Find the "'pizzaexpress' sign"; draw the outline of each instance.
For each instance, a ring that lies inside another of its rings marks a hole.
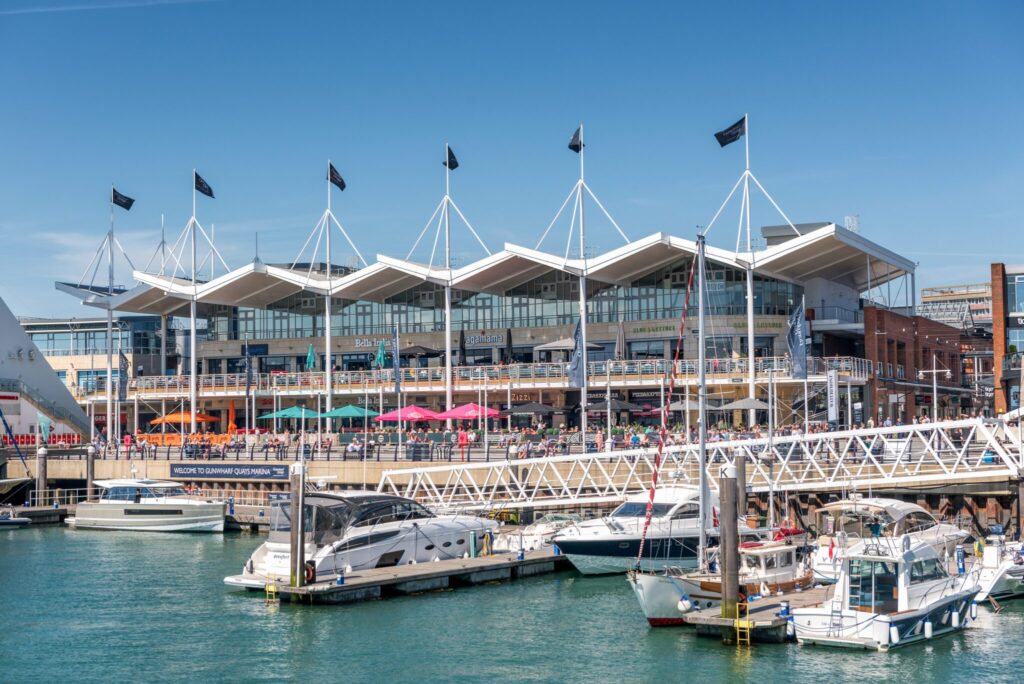
[[[265,480],[287,480],[289,476],[287,465],[222,464],[174,463],[170,465],[170,478],[190,480],[203,479]]]

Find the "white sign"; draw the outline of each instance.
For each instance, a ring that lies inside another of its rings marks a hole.
[[[827,401],[828,421],[833,422],[839,420],[839,408],[838,403],[839,399],[838,384],[838,372],[835,370],[828,370],[826,375],[827,383]]]

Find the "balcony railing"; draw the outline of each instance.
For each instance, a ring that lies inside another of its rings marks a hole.
[[[485,386],[493,392],[508,387],[569,388],[568,363],[561,362],[488,366],[460,366],[453,369],[453,384],[459,391],[474,391]],[[652,360],[602,361],[588,364],[589,386],[637,384],[657,386],[661,378],[667,377],[672,365],[672,361]],[[325,375],[321,372],[253,373],[251,389],[259,393],[319,393],[325,390]],[[394,386],[394,369],[334,372],[332,379],[334,393],[360,394],[366,391],[376,392],[380,385],[387,391]],[[808,374],[822,377],[829,369],[859,380],[867,380],[872,366],[867,360],[855,357],[813,357],[808,359]],[[189,390],[189,376],[143,376],[129,380],[129,394],[185,396]],[[445,367],[400,368],[403,391],[437,391],[445,389]],[[246,382],[245,373],[199,375],[198,387],[199,393],[236,395],[245,393]],[[710,381],[743,382],[748,376],[748,361],[742,360],[708,360],[706,368]],[[792,363],[787,357],[756,358],[754,370],[759,382],[766,382],[769,371],[773,373],[777,381],[786,381],[792,377]],[[676,366],[677,382],[696,382],[698,371],[696,360],[682,360]],[[107,378],[99,377],[87,387],[72,388],[79,397],[105,395]]]
[[[826,306],[813,308],[815,322],[838,321],[842,323],[859,324],[863,324],[863,312],[859,310],[853,310],[835,306]]]

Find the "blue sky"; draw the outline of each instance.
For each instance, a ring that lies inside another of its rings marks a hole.
[[[1015,131],[1024,103],[1024,44],[1019,35],[1024,13],[1021,2],[705,3],[540,2],[496,3],[5,0],[0,6],[0,137],[0,235],[5,253],[0,295],[21,315],[88,315],[92,312],[52,288],[54,279],[78,280],[107,228],[109,183],[138,200],[132,212],[117,214],[118,235],[137,265],[146,263],[158,241],[161,212],[172,241],[190,215],[193,166],[212,184],[218,199],[199,198],[199,220],[216,226],[217,244],[232,268],[251,260],[257,230],[263,261],[292,260],[324,207],[324,166],[329,156],[350,184],[333,206],[365,255],[405,256],[443,193],[443,145],[449,140],[463,165],[453,175],[453,197],[493,251],[507,240],[533,247],[576,179],[577,159],[565,146],[578,121],[587,125],[587,181],[631,239],[662,230],[689,237],[710,219],[743,168],[742,144],[720,149],[711,134],[750,112],[752,169],[794,221],[837,220],[858,213],[862,234],[919,262],[918,286],[987,280],[990,261],[1024,262],[1019,203],[1024,183],[1024,141]],[[590,210],[587,227],[594,251],[620,245],[610,225]],[[708,236],[713,245],[734,246],[738,202]],[[453,251],[464,261],[483,255],[463,231]],[[780,222],[766,201],[753,202],[754,225]],[[566,225],[543,246],[564,251]]]

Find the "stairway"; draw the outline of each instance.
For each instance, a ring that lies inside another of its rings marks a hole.
[[[88,418],[84,412],[79,409],[76,413],[45,399],[40,391],[30,386],[18,379],[0,379],[0,391],[17,393],[40,412],[46,415],[56,422],[63,422],[79,432],[82,436],[87,438],[91,431]]]

